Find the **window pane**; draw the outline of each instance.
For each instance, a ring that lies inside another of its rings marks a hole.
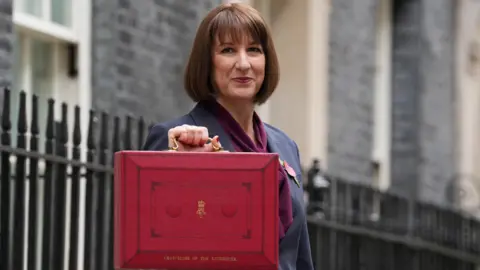
[[[25,53],[23,50],[24,47],[23,38],[18,32],[14,32],[13,47],[13,85],[14,83],[13,88],[17,91],[23,90],[23,84],[22,80],[24,68],[23,65],[23,56]]]
[[[23,10],[27,13],[40,17],[41,17],[43,13],[42,10],[42,6],[44,1],[48,1],[46,0],[23,0]]]
[[[53,72],[53,44],[49,42],[42,41],[37,39],[32,39],[32,44],[31,42],[33,72],[32,76],[33,78],[32,85],[34,94],[43,95],[50,97],[52,92],[53,84],[53,80],[52,76]]]
[[[71,16],[72,4],[72,0],[51,0],[51,7],[52,21],[63,25],[69,27],[71,27]]]
[[[32,95],[35,94],[38,96],[38,113],[37,117],[39,122],[39,150],[44,151],[47,114],[47,102],[49,98],[53,97],[54,91],[54,70],[53,66],[54,56],[54,43],[35,39],[33,36],[21,34],[16,32],[14,36],[14,83],[11,94],[11,98],[12,102],[11,106],[12,124],[12,144],[16,144],[18,110],[19,94],[20,90],[26,90],[28,94],[27,97],[27,105],[31,106],[30,100]],[[23,76],[26,74],[31,74],[31,76]],[[30,129],[30,123],[28,125]]]
[[[46,128],[47,112],[47,100],[53,96],[53,43],[32,39],[31,47],[32,65],[32,94],[36,94],[38,97],[38,113],[40,137],[43,140],[40,144],[40,150],[43,151]]]

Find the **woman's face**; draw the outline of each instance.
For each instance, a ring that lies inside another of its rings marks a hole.
[[[240,42],[234,42],[232,38],[226,37],[222,43],[217,37],[214,47],[213,54],[213,76],[218,92],[219,98],[234,101],[234,100],[253,101],[256,95],[260,89],[264,80],[265,74],[265,67],[266,61],[262,46],[254,42],[250,36],[244,36]]]

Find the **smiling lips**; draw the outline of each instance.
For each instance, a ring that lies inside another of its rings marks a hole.
[[[252,81],[252,78],[248,77],[237,77],[233,79],[235,82],[243,84],[246,84]]]

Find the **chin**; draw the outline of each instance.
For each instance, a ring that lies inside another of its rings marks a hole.
[[[241,102],[247,102],[245,101],[253,102],[255,97],[255,95],[234,95],[236,96],[231,96],[230,99],[235,100]]]
[[[228,102],[238,102],[242,103],[249,102],[253,103],[256,95],[259,92],[253,88],[229,88],[228,91],[224,91],[221,96],[220,98],[223,99]]]
[[[232,99],[249,100],[254,100],[255,97],[258,92],[253,89],[236,89],[232,91],[230,96]]]

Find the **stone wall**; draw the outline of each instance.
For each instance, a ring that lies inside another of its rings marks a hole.
[[[392,189],[406,195],[412,195],[424,200],[439,203],[448,203],[446,196],[448,192],[447,188],[456,174],[455,149],[456,142],[454,121],[455,117],[454,70],[455,65],[454,52],[454,18],[455,6],[452,0],[409,0],[407,1],[396,1],[393,28],[393,49],[392,136]]]
[[[370,163],[372,147],[372,132],[375,76],[376,4],[376,0],[337,0],[331,2],[330,40],[329,101],[328,171],[333,174],[354,181],[367,182],[371,181]]]
[[[446,0],[424,0],[422,10],[423,14],[422,18],[421,61],[421,96],[420,103],[421,123],[419,133],[419,140],[421,147],[421,161],[420,174],[421,180],[419,188],[421,198],[430,201],[441,204],[449,203],[445,197],[449,183],[455,180],[457,166],[455,154],[456,142],[456,131],[455,116],[456,112],[455,75],[455,45],[456,1]]]
[[[428,201],[440,203],[446,202],[447,188],[456,173],[455,152],[455,138],[454,51],[454,25],[455,3],[450,0],[392,0],[393,7],[392,22],[392,85],[391,190],[407,195],[413,195]],[[354,181],[370,182],[372,178],[371,173],[372,133],[375,80],[375,41],[377,28],[376,21],[378,2],[373,0],[337,0],[331,2],[330,25],[329,133],[328,166],[329,173]]]

